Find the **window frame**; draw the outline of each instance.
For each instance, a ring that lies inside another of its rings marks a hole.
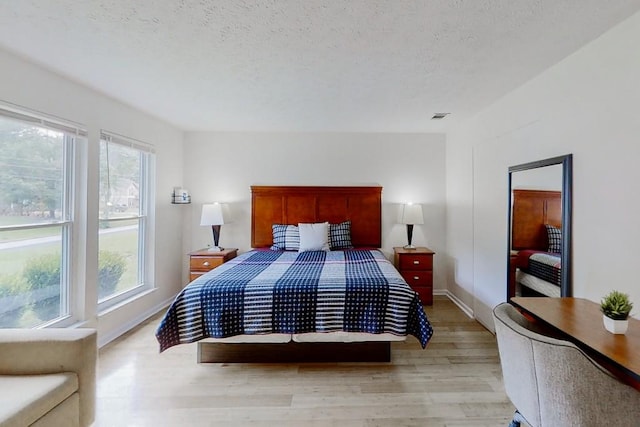
[[[31,229],[43,229],[60,227],[60,248],[61,254],[60,277],[60,311],[58,317],[35,325],[31,328],[65,327],[76,323],[79,319],[79,314],[76,309],[78,298],[81,293],[75,280],[74,264],[73,260],[78,252],[74,242],[75,210],[77,166],[76,158],[78,151],[77,147],[81,140],[86,142],[88,135],[86,128],[80,124],[35,112],[24,108],[11,106],[0,102],[0,117],[22,123],[26,125],[62,133],[63,137],[62,193],[61,206],[61,220],[54,220],[41,223],[34,223],[0,226],[0,232],[7,232]]]
[[[112,308],[135,298],[154,288],[152,269],[153,249],[152,244],[152,221],[151,216],[154,191],[153,187],[155,167],[155,148],[150,144],[107,131],[101,129],[99,143],[116,144],[137,150],[140,157],[139,209],[137,215],[129,215],[125,217],[105,219],[101,217],[101,213],[98,209],[98,225],[103,222],[114,222],[138,220],[138,260],[137,283],[130,288],[113,294],[97,301],[97,310],[99,315]],[[99,157],[100,167],[103,158]],[[98,247],[100,238],[98,235]]]

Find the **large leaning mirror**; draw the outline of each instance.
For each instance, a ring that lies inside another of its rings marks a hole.
[[[507,301],[514,296],[539,296],[562,297],[571,296],[571,223],[572,155],[561,156],[509,167],[508,185],[509,193],[508,260]]]

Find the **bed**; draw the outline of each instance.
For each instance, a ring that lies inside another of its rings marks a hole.
[[[381,187],[338,187],[252,186],[251,223],[252,250],[244,253],[191,282],[176,298],[162,320],[156,332],[161,352],[175,345],[198,342],[198,362],[353,361],[390,361],[390,342],[406,339],[409,334],[415,336],[424,349],[433,333],[419,298],[380,250],[381,242]],[[324,236],[329,248],[309,246],[313,233]],[[300,227],[296,234],[292,230]]]
[[[520,189],[513,192],[511,262],[510,287],[510,296],[540,296],[561,297],[561,292],[561,199],[561,191],[528,190]]]

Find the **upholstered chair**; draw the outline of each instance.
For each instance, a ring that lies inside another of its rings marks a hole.
[[[42,426],[87,427],[93,423],[95,416],[96,394],[97,338],[95,329],[82,329],[50,328],[48,329],[0,329],[0,426]]]
[[[638,426],[640,422],[640,392],[618,380],[572,343],[545,335],[508,303],[503,303],[494,308],[493,313],[506,394],[517,409],[510,426],[517,427],[522,420],[532,427],[578,426],[582,427],[623,426]]]

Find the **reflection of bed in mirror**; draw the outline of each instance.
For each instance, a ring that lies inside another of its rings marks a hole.
[[[542,296],[561,297],[561,239],[562,217],[562,191],[553,191],[522,189],[513,189],[512,222],[511,227],[512,237],[509,283],[510,295],[525,296]]]
[[[572,296],[571,277],[571,233],[572,191],[572,154],[509,166],[508,183],[508,244],[506,253],[507,259],[507,301],[521,291],[530,292],[532,296],[543,296],[547,295],[566,297]],[[542,269],[547,269],[546,275],[538,272]]]

